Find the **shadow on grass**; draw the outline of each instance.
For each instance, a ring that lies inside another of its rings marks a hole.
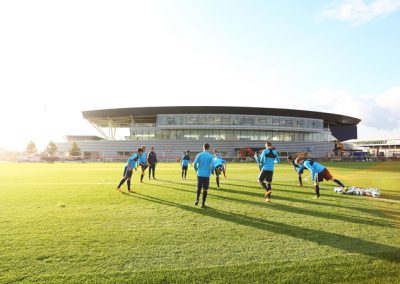
[[[370,225],[374,226],[387,227],[395,227],[392,223],[374,219],[361,218],[336,214],[332,214],[324,212],[306,209],[299,207],[295,207],[282,204],[273,203],[268,206],[268,209],[284,211],[296,214],[307,215],[313,217],[323,218],[325,219],[336,220],[358,224]],[[240,199],[235,198],[226,196],[216,195],[213,193],[217,191],[209,190],[209,195],[218,199],[226,200],[238,203],[242,203],[261,207],[266,208],[266,204],[263,202],[259,202],[250,200]],[[159,186],[183,192],[190,193],[194,195],[195,191],[186,190],[181,188],[164,185],[159,185]],[[273,199],[280,200],[294,200],[298,203],[297,199],[296,199],[273,195]],[[320,205],[320,200],[316,201],[300,200],[312,205]],[[260,194],[256,197],[261,198],[263,194]]]
[[[287,224],[244,215],[210,208],[208,209],[203,209],[160,199],[158,198],[137,193],[134,195],[126,194],[132,197],[173,207],[204,216],[219,219],[228,222],[262,230],[278,234],[285,235],[299,239],[314,242],[320,245],[324,245],[352,253],[356,253],[398,263],[400,262],[400,249],[396,247],[377,243],[361,239],[323,231],[295,226]]]
[[[358,211],[378,217],[388,217],[383,211],[374,207],[372,208],[365,208],[357,205],[353,206],[348,206],[341,204],[337,204],[325,203],[318,199],[318,205],[321,205],[333,207],[338,207],[351,210]],[[258,193],[250,191],[223,188],[222,192],[228,192],[236,194],[240,194],[249,196],[253,196],[258,198],[262,196],[263,190],[261,186],[248,186],[237,184],[221,182],[221,186],[224,187],[225,185],[230,186],[248,188],[253,188],[261,191]],[[298,187],[294,190],[290,190],[281,188],[280,186],[294,186],[280,183],[273,183],[273,189],[275,188],[279,192],[285,192],[289,193],[302,194],[308,197],[314,195],[314,188]],[[315,201],[304,199],[299,199],[282,196],[276,196],[275,194],[274,198],[281,200],[285,200],[291,202],[303,203],[313,205],[317,204]],[[195,185],[191,183],[179,182],[172,181],[168,180],[161,180],[163,182],[175,185],[177,184],[181,185],[195,188]],[[329,195],[329,198],[333,198],[337,199],[341,201],[347,201],[349,196],[339,195]],[[399,214],[395,211],[389,212],[391,211],[385,212],[388,213]],[[333,188],[323,188],[327,190],[331,190]],[[390,219],[397,220],[397,218],[392,218],[389,216]],[[157,186],[162,186],[161,184],[157,184]]]

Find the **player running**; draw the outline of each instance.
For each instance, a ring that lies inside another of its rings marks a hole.
[[[218,190],[222,188],[220,188],[219,177],[222,172],[223,173],[226,179],[225,170],[225,165],[222,159],[217,157],[214,157],[213,162],[213,170],[211,171],[215,172],[216,178],[217,188]]]
[[[148,167],[147,159],[147,155],[145,151],[146,149],[146,147],[144,146],[141,147],[142,151],[142,152],[139,156],[139,164],[141,167],[141,174],[140,183],[143,183],[143,178],[145,174],[145,171]]]
[[[276,150],[272,146],[271,141],[270,143],[269,141],[265,144],[266,148],[261,154],[261,158],[260,162],[262,169],[259,176],[259,181],[260,185],[266,190],[264,197],[265,197],[265,202],[270,202],[271,195],[272,189],[271,185],[272,181],[274,168],[274,164],[280,162],[280,159],[278,154]],[[267,183],[266,185],[265,181],[266,179]]]
[[[311,171],[311,177],[314,182],[316,195],[313,199],[316,199],[320,197],[319,187],[319,183],[323,181],[324,179],[328,181],[330,180],[334,182],[344,189],[346,191],[347,189],[344,184],[342,184],[339,180],[335,179],[326,167],[312,159],[296,158],[295,163],[301,166],[302,164],[306,168]]]
[[[194,204],[198,205],[199,200],[202,188],[203,190],[203,195],[202,204],[201,208],[206,208],[205,201],[206,201],[209,185],[210,174],[212,173],[213,157],[208,151],[210,146],[207,142],[203,146],[203,152],[199,153],[196,157],[194,161],[194,168],[197,173],[197,193],[196,200]]]
[[[289,156],[287,159],[288,163],[292,165],[293,165],[294,169],[298,175],[299,185],[301,187],[303,186],[302,179],[302,175],[305,169],[308,169],[303,165],[299,165],[295,163],[295,159],[292,158],[294,157]]]
[[[139,157],[142,153],[143,152],[142,148],[137,149],[137,153],[135,153],[128,158],[127,163],[124,169],[123,177],[120,182],[118,186],[117,185],[117,189],[118,191],[123,184],[127,180],[128,192],[133,192],[135,191],[131,191],[131,180],[133,169],[137,170],[137,168],[139,161]]]
[[[188,167],[189,164],[191,164],[190,158],[187,151],[185,152],[183,152],[183,154],[181,158],[180,163],[182,167],[182,171],[181,175],[182,179],[186,179]]]

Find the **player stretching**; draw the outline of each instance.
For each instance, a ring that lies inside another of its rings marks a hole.
[[[146,151],[145,153],[146,147],[144,146],[142,146],[142,152],[139,156],[139,164],[141,167],[141,174],[140,183],[143,183],[143,178],[145,174],[145,170],[147,169],[148,165],[147,160],[147,156]]]
[[[219,150],[214,150],[214,154],[213,156],[215,160],[216,158],[220,159],[222,162],[224,170],[222,172],[225,178],[226,178],[226,160],[224,160],[221,153],[219,152],[217,151]]]
[[[220,189],[219,177],[222,172],[226,178],[225,171],[225,167],[224,163],[222,159],[217,157],[214,157],[213,162],[213,172],[215,172],[216,176],[217,189]]]
[[[272,146],[271,142],[268,142],[265,144],[266,148],[262,153],[260,162],[262,169],[259,176],[259,181],[260,185],[266,190],[264,197],[265,197],[265,202],[270,202],[270,200],[272,189],[271,185],[272,181],[274,168],[274,164],[280,162],[280,160],[279,156],[277,152]],[[267,184],[264,183],[265,179],[267,182]]]
[[[120,182],[118,186],[117,185],[117,189],[118,191],[123,184],[127,180],[128,192],[131,192],[131,181],[132,173],[133,169],[137,170],[137,167],[140,154],[144,151],[140,147],[137,151],[137,153],[134,153],[127,161],[127,163],[124,169],[123,177]]]
[[[194,161],[194,168],[197,173],[197,193],[196,200],[194,204],[198,205],[199,200],[202,188],[203,190],[202,208],[206,208],[205,201],[206,201],[209,185],[210,173],[211,175],[213,160],[213,156],[208,152],[210,145],[207,143],[203,145],[203,152],[199,153],[196,157]]]
[[[287,159],[288,163],[292,165],[293,165],[294,169],[298,175],[298,178],[300,187],[304,186],[303,185],[302,180],[302,175],[304,171],[304,169],[306,169],[304,165],[300,165],[296,164],[295,159],[294,161],[293,157],[289,156]]]
[[[339,180],[335,179],[326,167],[316,162],[316,161],[312,159],[296,158],[295,163],[301,166],[302,164],[306,168],[311,171],[311,177],[314,182],[316,195],[313,199],[316,199],[320,197],[319,187],[319,183],[323,181],[324,179],[328,181],[330,180],[334,182],[344,189],[346,191],[347,189]]]

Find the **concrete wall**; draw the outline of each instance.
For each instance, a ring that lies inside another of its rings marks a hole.
[[[139,147],[145,145],[148,153],[150,147],[154,146],[159,160],[172,160],[182,155],[182,151],[188,150],[192,152],[200,152],[204,143],[208,142],[212,150],[216,149],[225,153],[225,158],[237,158],[237,148],[264,148],[265,141],[195,141],[191,140],[187,141],[116,141],[103,140],[105,141],[90,141],[76,142],[81,150],[83,156],[83,152],[98,152],[101,159],[111,160],[112,159],[118,159],[118,152],[133,152]],[[272,141],[274,146],[278,152],[288,152],[292,153],[299,152],[304,152],[311,149],[311,156],[315,158],[321,158],[332,152],[334,148],[334,142],[294,142]],[[64,142],[60,143],[56,143],[61,156],[65,155],[70,146],[71,142]],[[126,157],[120,157],[123,161]]]

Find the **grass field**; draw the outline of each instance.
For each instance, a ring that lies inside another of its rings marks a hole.
[[[333,192],[334,184],[323,182],[320,200],[312,200],[313,190],[311,184],[299,189],[297,178],[292,168],[285,164],[277,165],[274,176],[272,201],[269,205],[263,201],[263,191],[257,182],[257,166],[253,164],[228,164],[228,178],[221,180],[222,190],[210,189],[207,203],[210,208],[202,209],[194,206],[195,192],[195,177],[192,167],[187,180],[181,181],[179,164],[158,164],[156,181],[146,179],[144,184],[138,184],[139,172],[134,172],[133,183],[134,193],[119,192],[114,189],[121,177],[123,164],[98,163],[90,164],[75,163],[67,164],[0,164],[0,282],[104,282],[167,283],[171,282],[256,283],[301,282],[305,283],[344,282],[371,283],[399,283],[400,271],[400,162],[373,162],[368,163],[332,163],[327,165],[333,175],[349,185],[379,187],[383,195],[380,199],[364,197],[339,195]],[[215,188],[214,178],[210,187]]]

